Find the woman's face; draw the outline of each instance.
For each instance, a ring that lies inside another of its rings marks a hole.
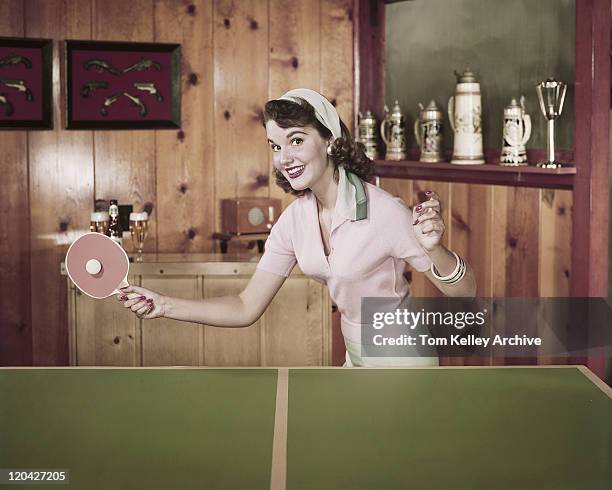
[[[267,139],[273,154],[273,160],[275,168],[280,171],[289,182],[294,190],[302,190],[313,187],[323,176],[328,166],[327,151],[328,141],[321,137],[317,130],[312,126],[283,128],[279,127],[275,121],[271,120],[266,123]]]

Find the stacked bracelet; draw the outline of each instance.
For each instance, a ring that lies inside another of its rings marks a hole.
[[[434,277],[438,280],[448,285],[454,284],[460,281],[464,276],[466,272],[466,265],[463,259],[454,252],[452,252],[456,259],[456,267],[449,275],[445,276],[440,276],[438,272],[433,263],[432,263],[431,267],[431,271]]]

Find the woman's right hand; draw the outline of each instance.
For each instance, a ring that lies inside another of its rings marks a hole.
[[[120,290],[124,293],[115,297],[120,301],[124,303],[124,308],[130,308],[140,319],[152,319],[164,316],[167,304],[166,297],[145,288],[134,286],[129,286]]]

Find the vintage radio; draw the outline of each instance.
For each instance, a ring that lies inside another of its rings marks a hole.
[[[222,229],[224,233],[239,235],[243,234],[264,233],[269,232],[281,213],[281,200],[269,198],[252,198],[247,198],[222,199]]]

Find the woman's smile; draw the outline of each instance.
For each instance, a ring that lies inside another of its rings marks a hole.
[[[286,168],[285,169],[288,175],[291,179],[294,179],[302,175],[305,169],[305,165],[297,165],[299,166],[294,166]]]

